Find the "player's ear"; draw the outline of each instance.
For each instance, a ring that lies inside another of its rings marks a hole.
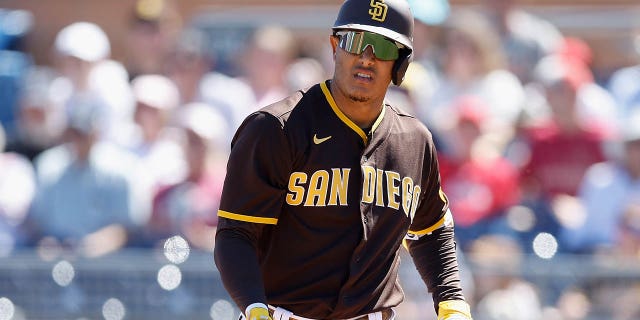
[[[338,41],[338,37],[334,35],[331,35],[330,38],[330,42],[332,46],[333,53],[334,59],[335,57]]]

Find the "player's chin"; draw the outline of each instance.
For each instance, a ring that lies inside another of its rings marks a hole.
[[[374,97],[377,90],[375,86],[367,86],[353,85],[348,92],[348,96],[352,101],[357,102],[368,102]]]
[[[349,97],[349,99],[355,102],[367,102],[372,99],[368,96],[359,95],[355,94],[351,94],[347,97]]]

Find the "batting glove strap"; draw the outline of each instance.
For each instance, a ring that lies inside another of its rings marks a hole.
[[[438,320],[472,320],[470,311],[470,307],[465,301],[461,300],[449,300],[440,302],[438,306]]]
[[[247,307],[245,312],[247,320],[272,320],[271,316],[270,318],[268,307],[263,303],[253,303]]]

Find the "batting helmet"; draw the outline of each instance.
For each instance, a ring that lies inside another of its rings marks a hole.
[[[409,5],[406,0],[347,0],[343,3],[333,27],[334,32],[345,29],[366,31],[376,33],[384,36],[400,44],[405,48],[400,48],[400,55],[393,66],[392,80],[395,85],[400,85],[403,80],[407,68],[412,59],[413,47],[413,37],[414,19]]]

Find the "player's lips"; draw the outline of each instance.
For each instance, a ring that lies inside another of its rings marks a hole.
[[[353,77],[357,80],[365,82],[372,82],[374,79],[375,72],[371,70],[369,70],[360,68],[356,70],[356,71],[353,75]]]

